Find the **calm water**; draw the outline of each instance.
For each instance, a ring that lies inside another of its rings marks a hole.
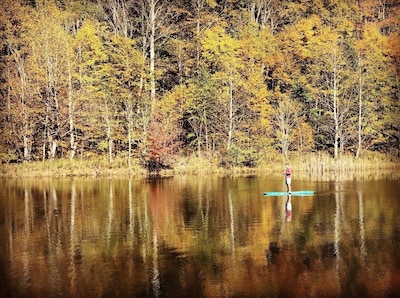
[[[308,179],[293,181],[292,190],[315,190],[315,196],[303,197],[292,196],[289,202],[287,197],[263,197],[263,191],[284,190],[283,179],[270,177],[225,178],[215,177],[179,177],[164,179],[135,180],[123,179],[98,179],[0,180],[0,296],[11,297],[265,297],[392,297],[400,295],[400,180],[392,175],[359,179],[353,177],[318,180]]]

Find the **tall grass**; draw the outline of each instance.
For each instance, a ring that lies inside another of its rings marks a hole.
[[[296,156],[294,159],[293,166],[303,170],[307,170],[312,173],[317,173],[322,174],[333,171],[336,172],[358,171],[369,170],[380,170],[394,168],[398,167],[400,164],[400,160],[382,154],[376,153],[368,154],[361,158],[357,158],[357,159],[350,155],[343,155],[336,159],[325,153],[319,153],[315,154],[309,154],[301,156]]]
[[[137,163],[133,163],[130,168],[127,166],[126,161],[120,158],[115,158],[110,166],[107,158],[99,156],[86,159],[76,159],[72,160],[66,159],[58,159],[42,161],[19,163],[21,164],[6,164],[2,165],[0,176],[7,177],[56,177],[79,176],[90,176],[94,177],[101,176],[119,176],[123,175],[136,176],[146,175],[148,173]]]
[[[291,166],[297,172],[296,176],[308,177],[314,180],[354,179],[355,178],[367,178],[376,177],[388,170],[392,171],[396,169],[400,169],[400,159],[390,156],[374,152],[370,152],[361,158],[355,158],[351,155],[343,155],[336,159],[325,153],[298,155],[292,157],[291,162]]]
[[[194,156],[177,158],[171,169],[161,170],[158,174],[162,176],[183,175],[205,175],[209,174],[226,175],[255,175],[260,174],[279,175],[283,174],[285,162],[290,162],[291,166],[297,177],[301,176],[322,179],[328,179],[340,175],[363,175],[369,173],[373,173],[388,169],[400,169],[400,159],[377,153],[368,153],[363,158],[357,159],[349,155],[344,155],[336,160],[326,153],[310,153],[306,154],[292,154],[288,159],[279,154],[267,154],[259,159],[257,167],[251,168],[238,166],[232,167],[222,167],[218,156],[210,156],[198,157]],[[110,166],[106,157],[97,156],[84,159],[58,159],[41,162],[30,162],[19,164],[2,164],[0,176],[7,177],[39,177],[96,176],[148,176],[147,170],[140,165],[139,161],[132,160],[131,168],[127,166],[126,158],[116,157]]]

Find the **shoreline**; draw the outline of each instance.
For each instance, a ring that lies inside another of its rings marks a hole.
[[[122,159],[116,159],[111,167],[101,157],[89,160],[73,160],[61,159],[13,164],[2,164],[0,178],[35,178],[100,177],[107,178],[128,177],[132,178],[165,177],[192,175],[248,176],[254,175],[279,174],[283,171],[283,166],[288,159],[278,156],[272,156],[260,162],[258,166],[253,168],[237,166],[226,168],[219,166],[217,161],[211,159],[194,157],[182,159],[173,164],[170,169],[164,169],[154,172],[149,172],[137,162],[129,168]],[[336,160],[326,155],[314,154],[293,156],[290,160],[291,166],[296,171],[296,176],[311,177],[321,177],[351,174],[358,175],[384,171],[393,172],[400,170],[400,158],[383,155],[373,155],[358,159],[346,156]]]

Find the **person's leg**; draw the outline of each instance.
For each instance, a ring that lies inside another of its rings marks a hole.
[[[290,177],[286,179],[287,188],[287,192],[290,193],[291,193],[291,178]]]

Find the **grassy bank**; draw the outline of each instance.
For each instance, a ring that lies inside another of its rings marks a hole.
[[[318,153],[310,154],[303,155],[295,154],[289,158],[285,158],[278,154],[271,154],[259,160],[259,165],[253,168],[234,166],[228,168],[219,166],[219,160],[211,158],[188,157],[184,158],[180,158],[173,164],[172,169],[167,169],[161,170],[158,174],[162,176],[183,175],[204,175],[208,174],[227,175],[247,175],[270,174],[280,175],[283,170],[285,162],[290,162],[293,170],[297,176],[330,177],[333,175],[344,175],[348,173],[371,173],[386,170],[391,170],[400,169],[400,159],[385,155],[376,153],[372,153],[366,154],[363,158],[357,159],[351,156],[343,156],[338,159],[333,158],[327,154]],[[102,157],[92,158],[90,159],[77,159],[72,161],[65,159],[56,159],[51,161],[37,162],[29,162],[18,164],[3,164],[1,168],[0,177],[7,177],[116,177],[120,176],[145,177],[150,173],[137,162],[134,162],[129,169],[126,163],[126,160],[121,158],[114,158],[111,168],[106,158]]]
[[[114,160],[111,168],[106,158],[100,157],[95,158],[93,157],[89,159],[78,159],[74,160],[64,159],[58,159],[33,162],[28,162],[16,164],[3,164],[1,169],[0,176],[5,177],[69,177],[101,177],[124,176],[147,176],[147,171],[135,163],[130,168],[126,166],[126,162],[119,159]]]

